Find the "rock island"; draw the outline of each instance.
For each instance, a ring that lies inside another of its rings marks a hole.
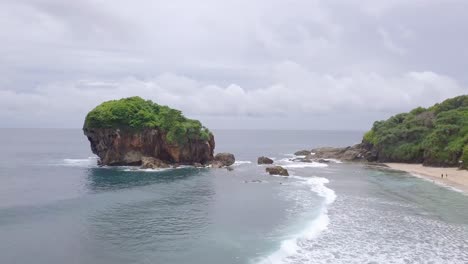
[[[143,166],[148,168],[163,167],[170,165],[193,165],[197,166],[209,164],[214,158],[215,139],[212,133],[197,120],[190,119],[183,116],[181,111],[146,100],[139,97],[131,97],[118,100],[107,101],[97,106],[87,114],[83,127],[83,131],[91,145],[92,152],[98,156],[100,165],[117,166],[126,165]]]

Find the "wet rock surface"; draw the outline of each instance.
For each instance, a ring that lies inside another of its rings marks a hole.
[[[221,166],[230,166],[234,164],[235,162],[235,157],[233,154],[229,153],[219,153],[215,155],[214,159],[214,163],[218,164],[219,163],[223,165]],[[213,166],[213,163],[212,164]]]
[[[280,166],[272,166],[274,167],[270,167],[266,168],[266,172],[267,172],[271,175],[289,176],[288,170]]]
[[[260,164],[273,164],[274,162],[273,160],[267,157],[263,156],[259,157],[258,156],[257,163]]]

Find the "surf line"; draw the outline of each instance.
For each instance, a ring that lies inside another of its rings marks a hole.
[[[328,214],[328,206],[336,200],[336,193],[325,185],[330,182],[328,179],[320,177],[312,177],[290,176],[292,178],[298,179],[310,186],[310,190],[315,193],[324,198],[324,203],[317,217],[309,223],[305,229],[297,234],[288,239],[282,241],[279,249],[268,256],[259,261],[258,264],[279,264],[284,263],[285,258],[292,257],[297,254],[301,248],[300,245],[301,241],[314,239],[327,229],[330,221]]]

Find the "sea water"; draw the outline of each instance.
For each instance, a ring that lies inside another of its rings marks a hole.
[[[340,131],[215,131],[217,152],[227,151],[235,154],[237,160],[233,171],[222,169],[198,169],[190,167],[160,170],[140,170],[133,167],[98,167],[96,158],[90,151],[89,143],[79,130],[39,129],[1,129],[0,137],[0,263],[286,263],[468,263],[468,196],[404,173],[364,165],[334,162],[326,163],[299,163],[290,160],[294,151],[322,146],[342,146],[358,143],[363,133]],[[256,164],[256,158],[263,155],[274,158],[275,162],[287,168],[292,176],[286,177],[270,176],[265,173],[265,166]]]

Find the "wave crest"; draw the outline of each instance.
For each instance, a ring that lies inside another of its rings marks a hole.
[[[304,241],[314,239],[327,229],[329,224],[328,209],[328,205],[332,204],[336,199],[336,193],[325,185],[330,182],[328,179],[319,177],[312,177],[312,178],[297,176],[291,176],[289,177],[301,180],[306,184],[310,186],[310,190],[316,193],[320,196],[324,198],[324,204],[320,212],[318,217],[311,221],[303,231],[286,240],[282,241],[279,249],[270,255],[258,262],[258,264],[276,264],[285,263],[288,258],[293,258],[297,255],[301,255],[301,246]]]

